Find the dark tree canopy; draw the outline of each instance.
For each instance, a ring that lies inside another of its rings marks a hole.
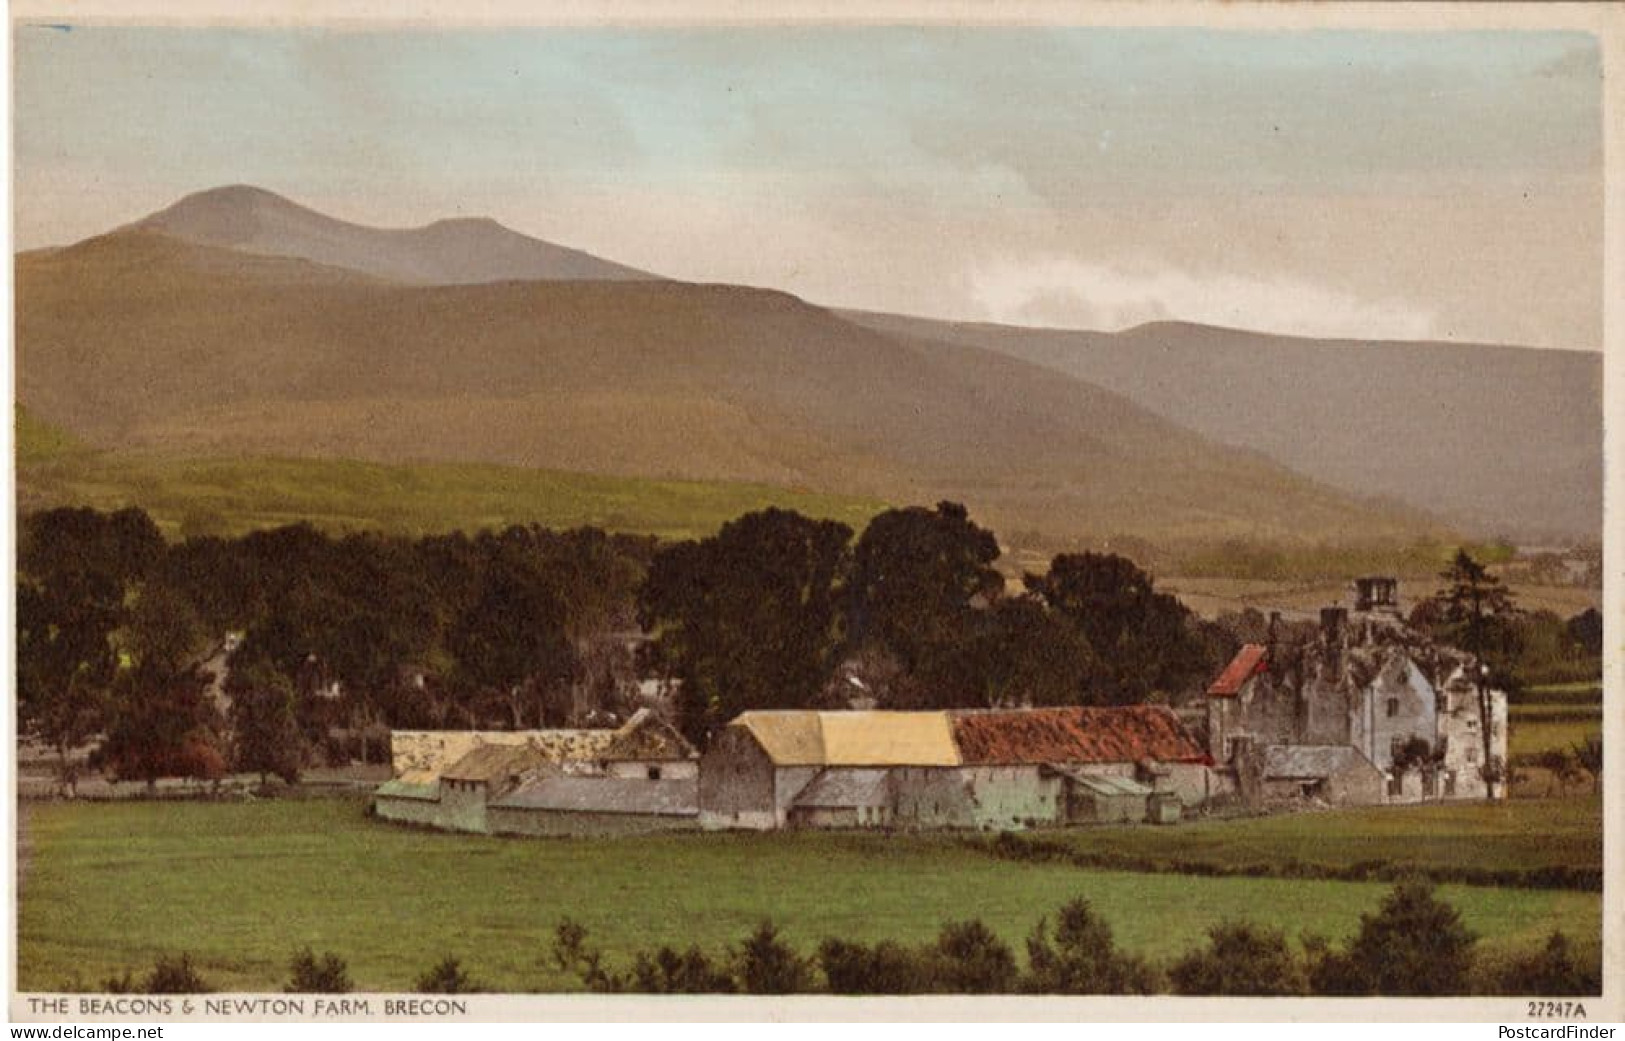
[[[1096,656],[1091,699],[1114,705],[1142,702],[1155,692],[1177,692],[1208,671],[1211,663],[1202,641],[1194,634],[1189,611],[1173,596],[1155,591],[1152,577],[1125,558],[1109,554],[1087,553],[1056,556],[1047,575],[1027,575],[1025,584],[1055,612],[1076,627]]]
[[[658,653],[665,664],[683,683],[679,722],[689,738],[703,744],[714,729],[744,709],[812,706],[832,671],[837,643],[837,581],[845,566],[851,530],[839,522],[811,520],[792,511],[769,509],[728,522],[715,537],[663,548],[655,557],[638,600],[641,624],[658,634]]]
[[[995,534],[974,524],[961,504],[942,502],[933,510],[917,507],[888,510],[872,519],[855,547],[846,600],[850,641],[855,648],[873,642],[894,652],[909,671],[919,673],[941,649],[961,641],[977,597],[993,599],[1004,585],[993,565],[1000,552]]]

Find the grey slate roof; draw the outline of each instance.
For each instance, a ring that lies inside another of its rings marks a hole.
[[[862,768],[830,768],[821,772],[794,800],[794,806],[821,808],[882,807],[890,806],[890,794],[887,780],[889,771],[884,769]]]
[[[689,816],[698,814],[698,778],[649,780],[593,776],[539,777],[491,804],[495,808],[668,816]]]
[[[1372,764],[1352,746],[1275,745],[1264,748],[1264,777],[1269,778],[1294,779],[1327,778],[1352,767]]]

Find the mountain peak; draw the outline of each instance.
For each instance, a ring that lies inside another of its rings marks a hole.
[[[377,278],[413,284],[470,284],[506,281],[560,281],[655,280],[657,276],[522,234],[486,216],[445,218],[417,228],[377,228],[333,218],[264,188],[236,183],[190,194],[131,226],[197,245],[294,258],[355,271]]]

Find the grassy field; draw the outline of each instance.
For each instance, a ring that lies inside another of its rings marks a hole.
[[[1509,721],[1508,738],[1508,755],[1514,757],[1532,754],[1551,749],[1567,749],[1584,742],[1590,737],[1600,735],[1602,728],[1600,714],[1593,720],[1522,720],[1514,718]]]
[[[167,535],[230,534],[306,520],[328,530],[381,530],[410,535],[538,523],[557,529],[589,525],[611,530],[677,539],[708,535],[732,518],[770,505],[794,509],[810,516],[840,520],[860,531],[886,505],[879,501],[759,484],[665,480],[607,476],[478,464],[388,465],[339,460],[253,458],[203,460],[69,450],[32,463],[19,453],[19,503],[26,509],[83,504],[105,510],[137,505],[147,510]]]
[[[1403,807],[1376,807],[1242,819],[1191,821],[1174,828],[1133,828],[1072,830],[1044,836],[1086,852],[1099,849],[1140,857],[1169,858],[1227,868],[1286,861],[1332,867],[1381,860],[1397,866],[1431,869],[1480,868],[1490,870],[1527,870],[1553,866],[1602,868],[1602,813],[1600,797],[1512,800],[1492,804],[1478,801]]]
[[[518,840],[406,830],[367,819],[359,800],[315,799],[252,803],[37,804],[25,807],[27,860],[19,898],[18,955],[21,990],[90,987],[125,968],[146,969],[159,953],[190,951],[217,988],[278,989],[292,950],[305,944],[343,956],[360,989],[406,989],[423,970],[449,952],[487,985],[512,991],[570,988],[548,961],[552,928],[565,914],[579,919],[618,962],[640,946],[694,943],[719,952],[768,915],[804,950],[830,935],[862,940],[926,941],[944,921],[980,917],[1017,948],[1037,919],[1076,895],[1093,900],[1126,946],[1165,960],[1200,942],[1205,928],[1223,919],[1244,918],[1335,938],[1348,936],[1390,887],[1381,884],[1119,873],[996,859],[952,837],[837,834],[692,834],[630,839]],[[1600,897],[1589,893],[1444,886],[1438,891],[1461,910],[1486,956],[1534,946],[1558,927],[1592,950],[1599,944]],[[1441,823],[1425,813],[1408,825],[1400,810],[1346,826],[1320,818],[1333,834],[1391,823],[1380,845],[1389,852],[1412,845]],[[1154,833],[1137,829],[1088,833],[1123,841]],[[1201,842],[1207,833],[1199,826],[1167,831]],[[1513,840],[1504,835],[1499,856],[1516,856]],[[1493,821],[1472,826],[1491,835]]]

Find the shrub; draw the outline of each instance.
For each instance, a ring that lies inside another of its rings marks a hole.
[[[691,946],[682,954],[667,946],[662,946],[652,955],[642,951],[637,954],[632,974],[631,989],[641,993],[682,994],[732,993],[736,988],[732,976],[723,968],[715,966],[697,946]]]
[[[1010,947],[1001,940],[980,920],[944,924],[931,953],[931,978],[937,989],[953,993],[1005,993],[1014,990],[1018,977],[1016,961]]]
[[[744,942],[736,955],[736,973],[741,989],[749,994],[785,994],[809,991],[812,976],[808,962],[778,937],[778,929],[769,921],[764,920]]]
[[[1376,994],[1400,996],[1429,996],[1467,994],[1475,937],[1461,922],[1458,910],[1435,897],[1431,883],[1411,879],[1400,883],[1384,898],[1376,914],[1362,914],[1360,929],[1345,953],[1334,952],[1321,941],[1306,944],[1310,954],[1309,981],[1314,993],[1330,995]]]
[[[891,941],[881,941],[873,947],[836,939],[826,939],[819,947],[817,959],[823,970],[830,991],[839,994],[916,994],[932,991],[932,967],[928,956]]]
[[[1496,994],[1524,994],[1551,997],[1601,995],[1600,967],[1581,963],[1575,957],[1569,940],[1561,931],[1553,931],[1543,949],[1531,955],[1514,959],[1505,965],[1498,977]]]
[[[347,971],[347,964],[334,953],[328,952],[318,958],[308,946],[295,953],[290,964],[291,978],[284,991],[291,993],[346,993],[354,988]]]
[[[1094,912],[1087,900],[1079,898],[1063,906],[1058,913],[1054,941],[1050,940],[1048,919],[1041,919],[1027,941],[1029,964],[1028,989],[1040,993],[1102,994],[1150,994],[1157,988],[1156,974],[1143,959],[1116,950],[1109,924]]]
[[[448,955],[435,966],[418,979],[414,989],[420,993],[458,994],[465,993],[477,993],[482,989],[462,968],[458,958]]]
[[[1292,955],[1282,932],[1245,923],[1222,923],[1210,929],[1208,947],[1188,953],[1176,962],[1169,974],[1175,993],[1187,995],[1230,995],[1275,996],[1306,993],[1306,982],[1300,967]]]
[[[159,956],[142,989],[148,994],[182,994],[210,992],[213,988],[194,970],[189,954],[183,953],[174,958]]]
[[[622,981],[604,970],[602,950],[586,945],[587,932],[584,926],[570,918],[563,918],[556,927],[552,955],[555,963],[561,971],[575,973],[588,989],[595,992],[612,992],[620,990]]]

